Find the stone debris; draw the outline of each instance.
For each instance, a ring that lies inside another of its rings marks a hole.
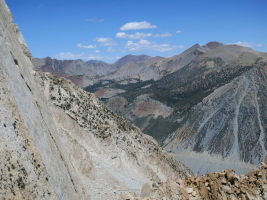
[[[179,200],[267,200],[267,164],[263,164],[260,168],[245,175],[238,175],[232,170],[226,170],[222,172],[210,173],[204,176],[194,176],[183,179],[178,181],[179,182],[168,181],[164,183],[153,183],[154,187],[149,188],[149,196],[143,197],[138,197],[137,195],[129,194],[121,196],[121,200]]]

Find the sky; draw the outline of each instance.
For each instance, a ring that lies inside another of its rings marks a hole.
[[[169,57],[180,53],[196,43],[203,45],[210,41],[218,41],[227,44],[237,44],[249,47],[259,51],[267,51],[267,0],[5,0],[14,15],[15,24],[18,24],[31,51],[34,57],[42,58],[48,56],[59,59],[67,59],[102,60],[109,63],[112,63],[124,55],[131,54],[137,55],[144,54],[152,56],[158,56]]]

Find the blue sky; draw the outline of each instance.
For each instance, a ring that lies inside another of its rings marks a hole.
[[[161,56],[168,57],[179,53],[196,43],[204,44],[210,41],[219,41],[227,44],[232,43],[248,46],[260,51],[267,51],[267,0],[5,0],[13,13],[15,21],[19,26],[28,44],[30,49],[35,57],[44,57],[48,56],[61,59],[92,59],[103,60],[111,63],[120,57],[129,54],[145,54],[153,56]]]

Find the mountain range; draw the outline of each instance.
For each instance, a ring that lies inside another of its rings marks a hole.
[[[101,75],[90,77],[86,74],[82,75],[84,79],[89,78],[82,87],[87,91],[92,92],[111,108],[115,112],[131,121],[143,131],[152,136],[167,150],[175,153],[178,158],[192,168],[194,172],[201,174],[211,171],[215,171],[233,167],[239,172],[247,171],[262,162],[266,153],[267,142],[266,137],[267,119],[266,108],[267,95],[266,86],[266,64],[267,54],[255,51],[249,48],[231,44],[227,45],[217,42],[210,42],[202,46],[198,44],[194,45],[180,54],[169,58],[157,57],[128,55],[120,59],[114,64],[106,65],[107,71]],[[240,161],[233,166],[232,159]],[[188,161],[187,156],[193,157]],[[110,73],[110,69],[116,69]]]

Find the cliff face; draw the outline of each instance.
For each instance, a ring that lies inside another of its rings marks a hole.
[[[49,109],[47,103],[44,99],[39,86],[34,79],[34,73],[29,52],[25,43],[17,27],[13,23],[11,14],[4,1],[0,1],[1,18],[0,23],[0,42],[1,46],[0,50],[1,82],[1,136],[1,178],[1,197],[9,199],[51,199],[59,197],[69,199],[73,198],[76,199],[81,196],[76,192],[64,162],[55,142],[51,134],[57,130],[55,124],[50,118]]]
[[[127,192],[140,193],[142,186],[151,180],[160,181],[173,180],[191,175],[190,171],[182,164],[175,160],[173,156],[168,154],[149,136],[145,135],[137,128],[102,105],[95,96],[84,91],[75,86],[69,81],[57,78],[51,75],[34,71],[31,55],[17,27],[13,23],[11,14],[4,1],[0,0],[0,80],[1,86],[0,113],[1,125],[0,132],[1,136],[0,145],[1,156],[0,161],[1,178],[0,187],[0,198],[10,199],[117,199],[118,195]]]

